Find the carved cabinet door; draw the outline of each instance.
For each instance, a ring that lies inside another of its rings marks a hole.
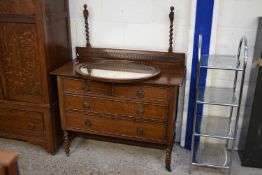
[[[40,103],[42,100],[42,74],[40,61],[39,50],[37,44],[37,37],[36,26],[35,24],[17,23],[0,23],[0,58],[2,81],[2,85],[3,90],[4,98],[8,100],[22,101],[27,102],[36,103]]]

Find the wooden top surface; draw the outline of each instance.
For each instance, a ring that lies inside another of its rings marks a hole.
[[[161,70],[161,75],[153,79],[142,82],[140,83],[147,84],[155,85],[174,86],[179,86],[182,84],[185,77],[185,70],[186,72],[185,66],[179,65],[173,65],[171,68],[170,66],[167,68],[163,67],[159,67]],[[77,74],[74,70],[74,66],[76,66],[76,65],[74,61],[70,61],[57,69],[50,74],[56,75],[65,76],[76,78],[81,78],[81,76]]]
[[[5,151],[0,151],[0,166],[9,166],[12,162],[16,161],[17,157],[18,159],[18,154],[13,152]]]

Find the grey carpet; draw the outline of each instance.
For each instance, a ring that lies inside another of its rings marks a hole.
[[[70,157],[66,157],[62,148],[53,156],[49,154],[41,147],[25,142],[0,138],[0,150],[10,150],[20,153],[20,157],[18,162],[21,175],[187,175],[189,171],[189,162],[190,152],[181,148],[181,147],[175,144],[172,157],[172,167],[173,171],[170,173],[166,171],[164,166],[165,152],[162,150],[139,147],[105,142],[99,141],[89,140],[78,137],[73,140],[71,147],[71,152]],[[241,167],[237,154],[235,153],[233,162],[232,175],[262,175],[262,169]],[[227,173],[211,169],[194,168],[192,175],[222,175]]]

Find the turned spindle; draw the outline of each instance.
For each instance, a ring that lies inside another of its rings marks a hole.
[[[89,13],[87,9],[87,5],[85,3],[83,13],[85,21],[85,25],[86,39],[86,47],[91,47],[91,45],[89,39],[89,25],[88,21]]]
[[[173,51],[173,30],[174,16],[174,8],[172,5],[170,8],[171,11],[169,15],[170,22],[170,26],[169,39],[169,47],[168,52],[172,53]]]

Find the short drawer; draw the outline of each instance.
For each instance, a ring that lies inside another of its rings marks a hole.
[[[35,136],[40,137],[45,135],[44,132],[44,124],[43,115],[42,113],[27,111],[12,109],[6,109],[0,108],[0,132],[2,132],[8,134],[24,135],[29,136]]]
[[[112,136],[123,138],[127,138],[137,140],[148,141],[160,143],[165,143],[166,137],[166,126],[161,124],[155,124],[139,122],[119,119],[115,119],[108,117],[104,117],[87,114],[82,114],[74,112],[66,113],[66,128],[69,130],[79,131],[89,133],[101,135]]]
[[[121,85],[115,85],[113,88],[113,95],[117,97],[124,97],[137,99],[141,99],[155,101],[162,101],[167,102],[168,100],[168,88],[157,87],[149,86],[145,86]]]
[[[63,86],[64,92],[75,93],[92,94],[110,95],[111,95],[112,90],[110,85],[105,83],[101,83],[92,81],[84,80],[72,79],[64,78],[63,81]]]
[[[147,103],[126,101],[114,99],[102,98],[82,96],[77,96],[65,95],[64,98],[64,102],[65,108],[82,110],[99,113],[118,115],[130,117],[137,117],[141,118],[148,119],[166,120],[167,116],[167,106],[163,105],[158,105]]]
[[[0,0],[0,15],[30,15],[30,16],[35,14],[35,1],[33,0]]]

